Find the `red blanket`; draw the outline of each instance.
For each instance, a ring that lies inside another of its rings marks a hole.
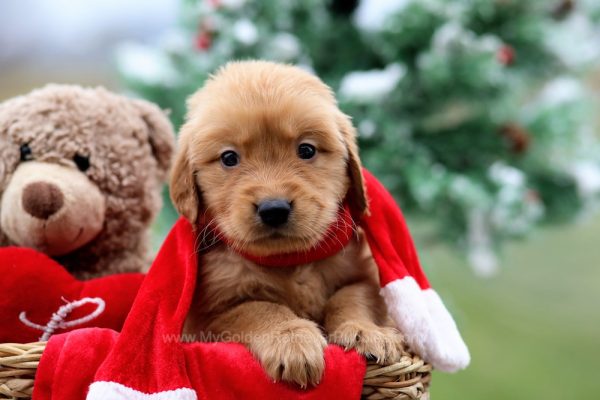
[[[365,367],[364,360],[354,352],[344,352],[340,347],[330,346],[326,352],[326,371],[321,383],[315,388],[304,390],[282,383],[272,383],[247,350],[240,345],[219,343],[201,344],[184,344],[179,341],[184,321],[190,306],[201,261],[197,258],[195,233],[188,221],[180,219],[169,234],[143,284],[120,335],[101,329],[81,330],[53,337],[50,341],[40,363],[34,391],[34,400],[43,399],[177,400],[216,399],[359,399]],[[403,217],[391,196],[375,178],[365,171],[366,186],[370,202],[370,215],[359,222],[364,229],[380,272],[382,291],[391,315],[413,349],[439,369],[452,371],[465,367],[469,361],[469,353],[450,315],[422,272],[411,238]]]
[[[315,400],[320,399],[359,399],[365,370],[365,360],[355,352],[344,352],[340,347],[330,346],[325,350],[326,368],[320,386],[306,390],[282,383],[273,383],[267,376],[260,365],[242,344],[231,343],[197,343],[183,345],[180,368],[186,368],[190,385],[184,388],[173,383],[160,392],[163,397],[143,395],[127,386],[107,381],[96,381],[88,399],[168,400],[209,399],[227,400],[252,399],[270,400],[281,399]],[[96,372],[117,342],[119,336],[112,330],[86,329],[70,335],[59,335],[53,338],[44,353],[43,359],[36,376],[33,400],[52,399],[76,400],[84,399]],[[140,347],[138,356],[154,365],[149,365],[138,373],[150,382],[156,379],[167,383],[170,377],[176,377],[177,372],[165,368],[155,378],[151,378],[158,368],[150,354],[145,354]],[[137,359],[128,360],[129,365],[135,364]],[[124,376],[129,371],[123,371]]]

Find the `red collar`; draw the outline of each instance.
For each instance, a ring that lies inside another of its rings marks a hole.
[[[350,241],[355,232],[356,225],[355,224],[348,207],[345,203],[339,210],[337,219],[328,229],[325,234],[323,239],[310,249],[302,252],[283,253],[264,256],[258,256],[241,251],[230,246],[230,248],[243,257],[259,265],[271,267],[288,267],[310,263],[330,257],[342,250]],[[225,237],[221,242],[228,243],[228,241]]]

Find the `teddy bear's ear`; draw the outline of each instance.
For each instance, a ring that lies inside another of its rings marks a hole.
[[[14,103],[14,99],[8,99],[0,103],[0,134],[4,133],[8,128],[11,114],[12,106],[10,106]]]
[[[133,100],[134,106],[138,109],[140,116],[148,128],[148,136],[153,155],[156,158],[159,171],[159,180],[165,180],[170,168],[173,156],[175,144],[175,134],[171,123],[166,113],[157,106],[149,102],[142,100]]]

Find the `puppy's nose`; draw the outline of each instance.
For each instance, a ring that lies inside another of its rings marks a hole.
[[[270,200],[264,200],[258,204],[257,211],[263,223],[272,227],[278,227],[284,224],[288,221],[289,216],[292,207],[291,203],[283,199],[272,199]]]
[[[24,210],[32,216],[41,219],[47,219],[61,209],[64,203],[64,198],[60,188],[53,184],[45,182],[35,182],[27,185],[24,189],[22,195],[22,205]]]

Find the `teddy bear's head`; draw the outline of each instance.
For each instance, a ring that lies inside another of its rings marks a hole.
[[[26,95],[0,103],[0,245],[17,245],[35,248],[57,259],[77,275],[86,277],[103,275],[112,272],[138,270],[147,263],[147,229],[161,206],[161,190],[170,165],[174,144],[174,134],[168,118],[158,107],[145,101],[129,99],[100,88],[91,89],[68,85],[50,85]]]

